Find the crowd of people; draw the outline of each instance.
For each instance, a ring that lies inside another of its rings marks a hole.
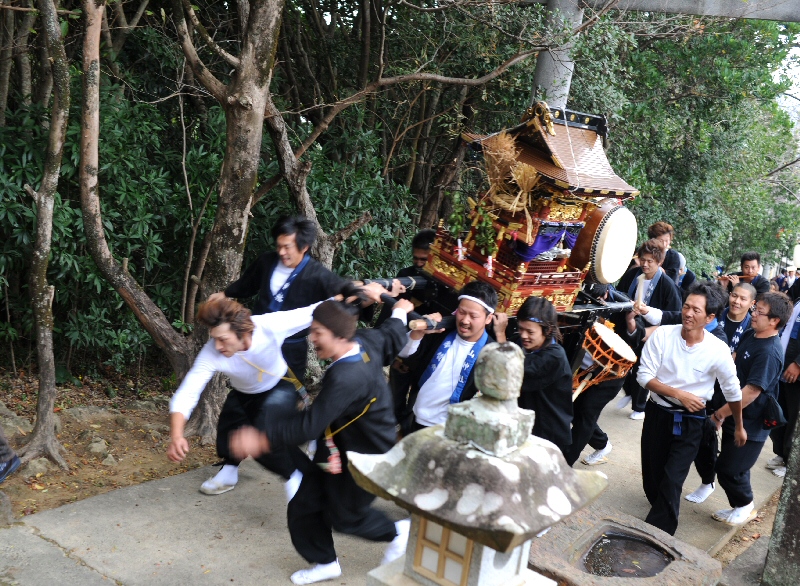
[[[482,348],[491,341],[517,343],[525,352],[524,377],[519,406],[536,412],[533,434],[556,445],[572,467],[588,445],[594,450],[581,460],[589,466],[608,462],[613,446],[598,424],[601,411],[624,389],[618,408],[631,407],[630,419],[642,420],[641,455],[643,490],[651,506],[645,521],[673,535],[677,529],[683,484],[693,463],[701,477],[701,486],[684,498],[701,503],[721,484],[731,507],[714,513],[714,519],[736,526],[755,516],[750,471],[771,435],[775,454],[768,464],[775,474],[783,477],[792,433],[800,406],[800,310],[784,292],[770,290],[770,281],[761,275],[760,255],[750,252],[741,256],[741,271],[702,282],[687,268],[685,257],[671,247],[675,231],[666,221],[653,224],[618,286],[587,283],[586,288],[597,299],[632,299],[633,309],[615,314],[610,322],[639,359],[626,377],[607,379],[573,399],[573,370],[562,345],[557,312],[547,298],[532,296],[516,312],[516,328],[509,328],[509,315],[497,312],[498,293],[483,281],[468,282],[458,294],[452,329],[443,328],[443,316],[418,300],[395,279],[389,291],[376,283],[359,287],[319,265],[308,255],[316,234],[315,224],[300,216],[281,220],[273,231],[278,250],[264,254],[224,291],[211,295],[198,311],[197,322],[208,328],[210,337],[170,402],[171,439],[167,456],[180,462],[190,449],[183,429],[206,384],[216,372],[227,375],[231,388],[218,421],[217,450],[223,462],[219,472],[200,486],[201,492],[216,496],[236,488],[240,461],[249,456],[286,481],[288,529],[296,550],[311,566],[290,576],[294,584],[308,584],[341,576],[332,530],[387,543],[384,564],[402,556],[411,524],[407,519],[394,523],[370,505],[375,498],[356,484],[347,468],[347,451],[385,454],[400,437],[446,421],[448,406],[476,396],[473,367]],[[420,232],[412,242],[413,264],[397,276],[418,277],[428,259],[435,233],[430,230]],[[304,389],[308,342],[319,360],[329,361],[317,396],[311,402]],[[385,304],[372,329],[357,329],[358,318],[373,317],[365,308],[388,299],[387,294],[397,298]],[[433,327],[407,331],[410,312],[420,312]],[[789,423],[771,430],[767,415],[780,407]],[[234,300],[257,296],[253,312]],[[779,285],[790,292],[795,282],[792,270]],[[595,368],[587,354],[582,367]]]
[[[443,316],[419,301],[395,278],[389,291],[377,283],[359,286],[319,265],[308,253],[316,237],[316,224],[302,217],[287,217],[274,226],[276,250],[261,255],[238,280],[200,305],[196,322],[207,328],[210,336],[170,402],[169,459],[180,463],[191,449],[183,430],[207,383],[218,373],[226,375],[231,388],[218,419],[217,450],[222,462],[219,472],[199,486],[202,493],[219,496],[237,487],[239,463],[249,456],[285,480],[289,534],[297,552],[311,565],[291,575],[294,584],[310,584],[342,575],[332,536],[334,530],[387,544],[383,564],[404,554],[411,520],[393,521],[371,505],[375,497],[358,486],[347,469],[347,450],[375,454],[386,453],[401,436],[446,422],[449,405],[475,397],[474,366],[482,348],[491,341],[517,343],[525,353],[524,376],[519,405],[536,413],[533,434],[556,445],[572,467],[588,445],[594,450],[581,460],[590,466],[608,462],[613,446],[598,424],[601,411],[624,389],[618,408],[631,407],[630,419],[641,420],[641,469],[644,494],[651,506],[645,521],[673,535],[677,529],[683,484],[693,464],[702,483],[684,499],[702,503],[720,484],[731,506],[712,515],[718,521],[738,526],[756,515],[749,473],[770,436],[775,456],[766,464],[775,475],[784,477],[792,433],[800,411],[800,302],[800,286],[793,266],[772,282],[762,275],[760,254],[749,251],[741,256],[741,271],[702,281],[687,268],[685,257],[671,247],[675,231],[666,221],[654,224],[617,286],[586,282],[585,289],[598,299],[630,298],[633,308],[610,317],[616,332],[639,359],[626,377],[607,379],[573,398],[573,370],[562,345],[557,312],[547,298],[532,296],[516,311],[516,328],[509,328],[509,316],[497,311],[498,293],[483,281],[470,281],[458,293],[452,328],[445,328]],[[421,231],[412,242],[413,265],[397,276],[416,278],[427,262],[435,233]],[[309,342],[318,359],[329,362],[313,402],[304,389]],[[0,483],[21,464],[0,433]],[[373,328],[358,329],[358,321],[374,317],[370,307],[390,298],[397,298],[384,306]],[[432,327],[408,331],[409,313],[422,313]],[[238,301],[257,296],[252,312]],[[581,365],[589,370],[597,367],[588,354]]]

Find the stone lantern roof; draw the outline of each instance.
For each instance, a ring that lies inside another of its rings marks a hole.
[[[410,434],[384,455],[369,455],[348,452],[350,469],[357,482],[365,489],[499,552],[508,552],[593,501],[608,484],[603,473],[577,471],[568,466],[559,449],[552,443],[530,435],[535,414],[516,406],[522,379],[524,356],[519,346],[493,343],[483,349],[476,364],[476,382],[483,395],[469,401],[450,406],[447,423]]]

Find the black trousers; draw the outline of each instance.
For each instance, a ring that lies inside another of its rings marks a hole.
[[[331,530],[361,537],[372,541],[391,542],[397,535],[395,524],[382,512],[370,507],[375,497],[358,486],[347,469],[347,464],[343,459],[343,473],[334,475],[329,474],[315,465],[304,476],[297,493],[288,506],[287,514],[289,530],[294,547],[308,563],[328,564],[337,559]]]
[[[570,467],[578,460],[583,449],[588,443],[596,450],[606,447],[609,437],[598,427],[597,422],[603,409],[619,392],[624,382],[624,378],[605,381],[590,387],[579,395],[573,404],[572,439],[572,444],[565,450],[564,455]]]
[[[624,381],[623,387],[627,395],[631,396],[632,400],[632,404],[631,405],[633,410],[641,412],[645,411],[645,407],[649,396],[649,391],[641,387],[636,380],[636,376],[638,372],[638,363],[632,367]]]
[[[673,435],[674,418],[673,414],[655,405],[652,401],[647,401],[641,439],[642,476],[644,492],[652,507],[644,521],[672,535],[677,530],[682,488],[703,437],[704,419],[684,417],[680,425],[681,435]]]
[[[710,418],[706,418],[703,430],[703,435],[694,464],[703,484],[710,484],[714,482],[716,477],[715,469],[718,458],[719,450],[719,439],[716,426]]]
[[[229,452],[229,436],[233,431],[248,425],[264,429],[264,420],[286,417],[297,412],[300,397],[291,383],[281,380],[273,389],[257,394],[247,394],[232,389],[227,396],[219,417],[216,442],[218,455],[228,464],[237,465],[242,461]],[[298,468],[303,472],[311,466],[311,462],[297,446],[273,445],[270,453],[261,456],[255,460],[269,470],[287,479]]]
[[[743,447],[735,447],[733,434],[723,430],[720,455],[717,461],[716,470],[720,486],[725,490],[729,504],[733,507],[741,507],[753,503],[753,494],[750,482],[750,471],[757,460],[764,445],[765,441],[747,441]]]
[[[304,383],[307,367],[308,344],[306,338],[300,338],[298,339],[289,339],[285,340],[281,348],[282,354],[290,369],[301,383]]]
[[[778,401],[784,413],[787,423],[785,426],[774,429],[769,433],[773,443],[773,452],[777,455],[781,457],[787,462],[791,451],[791,443],[794,430],[800,415],[800,384],[796,383],[792,384],[781,382],[778,397]]]

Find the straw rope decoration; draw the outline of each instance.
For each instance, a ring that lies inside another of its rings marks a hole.
[[[501,132],[484,140],[482,144],[486,169],[490,187],[487,196],[494,205],[515,214],[521,211],[525,211],[527,231],[525,241],[531,244],[533,224],[529,209],[532,204],[532,192],[540,180],[540,176],[534,167],[517,161],[517,150],[514,138],[505,132]],[[513,180],[516,185],[517,189],[511,184]]]

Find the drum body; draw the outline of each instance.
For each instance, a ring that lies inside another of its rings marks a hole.
[[[582,271],[588,266],[589,276],[593,281],[604,284],[615,282],[625,273],[635,250],[637,238],[637,225],[634,215],[616,199],[607,199],[600,202],[599,206],[590,213],[585,225],[579,234],[569,260],[570,266]]]
[[[583,346],[594,363],[590,368],[579,370],[573,378],[573,387],[576,391],[576,395],[591,386],[610,379],[621,378],[627,375],[631,367],[635,364],[637,357],[628,344],[615,332],[603,323],[595,322],[585,335]]]

